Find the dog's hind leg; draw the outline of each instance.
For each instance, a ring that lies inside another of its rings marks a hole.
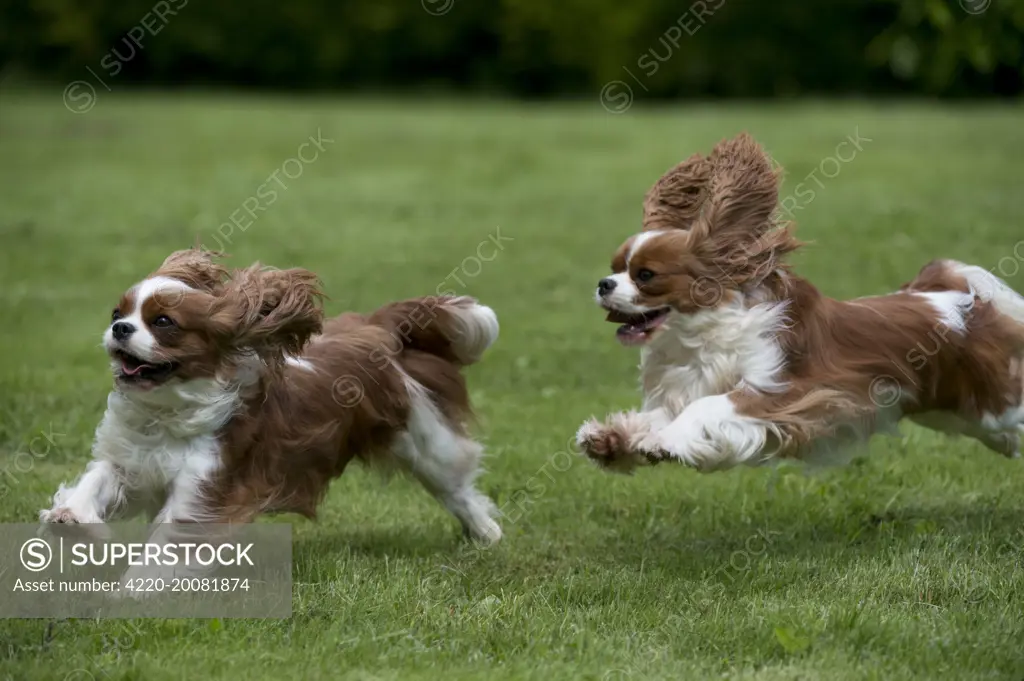
[[[977,424],[972,423],[973,429],[968,434],[978,439],[989,448],[1010,458],[1021,458],[1020,448],[1021,440],[1024,435],[1024,404],[1020,404],[1008,408],[1002,413],[997,415],[985,414]],[[980,435],[973,432],[980,431]]]
[[[440,412],[426,388],[408,377],[406,383],[410,401],[410,410],[407,429],[399,435],[394,448],[395,458],[448,510],[459,520],[466,534],[475,540],[490,544],[498,541],[503,534],[494,518],[498,514],[495,504],[475,487],[475,479],[479,473],[483,446],[459,432]]]
[[[1024,425],[1008,428],[992,428],[986,427],[984,418],[982,421],[970,420],[951,412],[924,412],[910,417],[911,421],[918,425],[943,434],[954,436],[965,436],[976,440],[992,451],[1010,458],[1018,458],[1020,454],[1020,441],[1024,431]]]

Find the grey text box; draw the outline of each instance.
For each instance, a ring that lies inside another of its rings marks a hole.
[[[182,618],[286,618],[291,616],[292,558],[291,525],[281,524],[221,525],[188,524],[145,525],[132,523],[68,525],[0,524],[0,618]]]

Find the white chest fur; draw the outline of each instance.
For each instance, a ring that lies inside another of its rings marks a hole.
[[[765,303],[746,308],[741,300],[730,304],[688,315],[671,314],[664,327],[642,351],[641,374],[645,411],[663,408],[674,418],[690,404],[701,397],[723,394],[738,388],[749,387],[766,392],[775,392],[785,388],[778,379],[784,363],[784,356],[775,336],[785,323],[785,305],[777,303]]]
[[[188,386],[169,387],[143,397],[112,392],[108,398],[108,408],[97,430],[93,454],[96,459],[115,464],[121,472],[128,487],[138,490],[161,490],[182,475],[204,477],[219,465],[220,447],[216,433],[234,414],[240,403],[237,393],[213,381],[205,382],[192,381]]]

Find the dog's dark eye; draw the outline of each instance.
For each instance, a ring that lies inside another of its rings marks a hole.
[[[122,317],[122,315],[119,310],[118,308],[114,308],[112,312],[111,319],[112,322],[116,321]]]
[[[636,279],[641,282],[648,282],[655,276],[654,272],[648,269],[644,268],[639,270],[636,275]]]
[[[169,317],[165,315],[161,315],[153,320],[152,324],[156,327],[161,327],[166,328],[174,325],[173,320]]]

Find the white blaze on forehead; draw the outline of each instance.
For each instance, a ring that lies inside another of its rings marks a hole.
[[[176,293],[183,294],[194,289],[183,282],[167,277],[157,276],[142,281],[132,289],[134,302],[131,310],[121,310],[122,317],[118,320],[132,325],[135,329],[124,348],[132,354],[144,360],[157,360],[155,349],[156,341],[142,317],[144,302],[158,294]],[[109,348],[123,347],[114,340],[110,324],[104,336],[105,345]],[[170,302],[181,299],[177,296],[171,295]]]
[[[664,230],[653,230],[651,231],[643,232],[637,235],[634,240],[627,255],[626,259],[627,267],[632,258],[645,243],[656,237],[666,233]]]
[[[184,293],[193,289],[182,281],[167,277],[157,276],[142,281],[134,287],[135,293],[134,299],[135,303],[134,308],[131,312],[132,315],[141,314],[141,310],[145,301],[159,293],[174,292]],[[122,311],[123,314],[128,315],[130,311]]]

